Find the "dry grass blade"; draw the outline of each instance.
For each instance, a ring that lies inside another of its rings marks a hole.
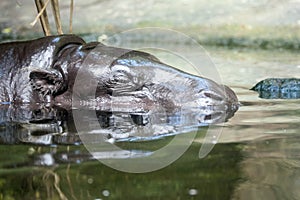
[[[56,26],[57,30],[58,35],[59,34],[63,34],[61,22],[60,16],[59,5],[58,0],[51,0],[51,2],[53,10],[55,21]]]
[[[31,24],[29,25],[34,26],[39,18],[43,29],[44,35],[47,36],[51,35],[50,25],[49,22],[46,10],[48,4],[50,0],[46,0],[46,2],[43,1],[45,0],[35,0],[35,3],[37,8],[38,14],[35,19]],[[61,22],[60,13],[59,4],[58,0],[51,0],[51,4],[53,9],[53,13],[55,21],[57,32],[59,34],[63,34],[62,26]],[[71,33],[73,32],[72,27],[73,18],[74,4],[74,0],[70,0],[70,14],[69,29],[69,33]]]
[[[29,25],[34,26],[37,22],[39,18],[44,32],[45,36],[47,36],[51,35],[49,22],[48,19],[46,10],[45,10],[49,2],[49,0],[47,0],[45,4],[44,4],[43,0],[35,0],[35,3],[37,8],[38,14],[35,19],[35,20]]]
[[[73,32],[72,27],[73,14],[74,8],[74,2],[75,1],[71,0],[70,5],[70,16],[69,29],[69,33],[72,33]]]

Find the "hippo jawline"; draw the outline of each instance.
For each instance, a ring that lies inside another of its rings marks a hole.
[[[105,110],[126,107],[146,110],[154,106],[160,105],[164,108],[171,109],[182,107],[216,107],[224,109],[236,110],[238,106],[238,100],[234,92],[226,86],[220,85],[208,79],[185,73],[163,63],[153,56],[147,53],[106,46],[100,43],[86,43],[79,37],[72,35],[64,35],[60,36],[51,36],[25,42],[0,44],[0,64],[2,74],[9,78],[0,82],[1,88],[0,94],[2,102],[51,102],[64,106],[95,106]],[[9,79],[13,80],[14,88],[20,88],[16,91],[5,88]]]

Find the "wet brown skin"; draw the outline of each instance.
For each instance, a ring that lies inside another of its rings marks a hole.
[[[90,43],[85,43],[81,38],[74,35],[62,35],[45,37],[31,41],[7,43],[0,44],[0,103],[42,103],[47,102],[64,106],[77,105],[97,105],[100,109],[109,110],[110,105],[124,107],[128,110],[134,109],[141,110],[145,107],[158,105],[170,109],[184,107],[196,108],[215,107],[225,109],[236,110],[238,106],[238,100],[234,92],[226,86],[220,85],[208,79],[183,72],[163,63],[153,56],[143,52],[106,46],[98,42]]]

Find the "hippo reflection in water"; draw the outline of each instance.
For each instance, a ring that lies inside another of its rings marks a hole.
[[[116,106],[127,106],[130,111],[146,110],[152,106],[159,105],[168,110],[184,107],[196,108],[211,107],[217,107],[224,110],[236,111],[238,106],[238,100],[234,92],[226,86],[220,85],[208,79],[183,72],[163,63],[153,56],[143,52],[111,47],[96,42],[86,43],[79,37],[72,35],[63,35],[59,36],[51,36],[29,41],[0,44],[0,77],[0,102],[12,104],[29,103],[43,103],[47,102],[64,107],[77,104],[83,105],[93,102],[100,105],[100,109],[108,110],[114,101]],[[105,105],[110,105],[106,109]]]

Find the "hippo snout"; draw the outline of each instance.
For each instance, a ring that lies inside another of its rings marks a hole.
[[[209,107],[213,109],[231,110],[235,110],[238,108],[239,104],[238,99],[236,95],[228,86],[222,85],[217,84],[212,81],[208,79],[206,79],[206,84],[199,86],[202,87],[198,92],[194,94],[190,94],[190,98],[191,97],[195,96],[195,100],[191,102],[187,101],[187,107],[198,107],[200,108]],[[201,83],[203,83],[203,80],[197,80]],[[201,79],[203,78],[197,77],[197,79]]]

